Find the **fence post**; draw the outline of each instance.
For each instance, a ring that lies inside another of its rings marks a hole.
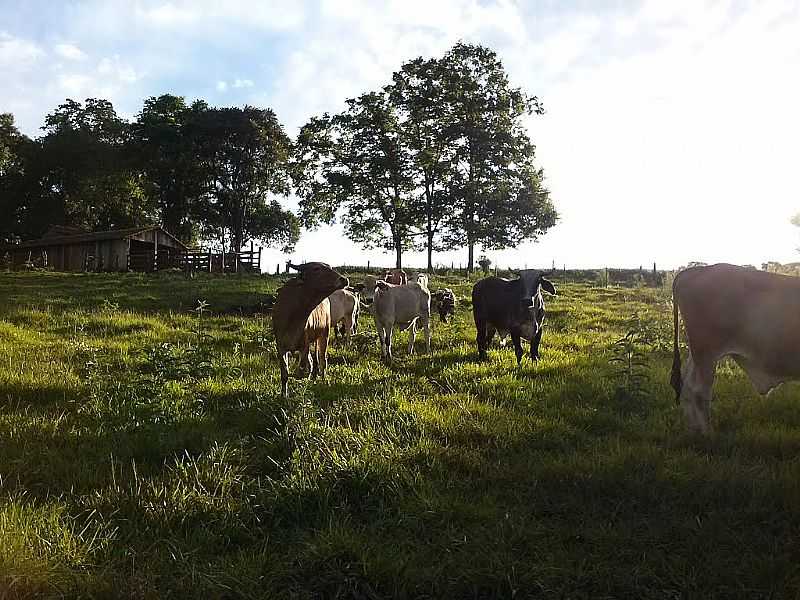
[[[213,265],[212,254],[211,250],[209,247],[208,254],[208,272],[212,274],[212,263]]]

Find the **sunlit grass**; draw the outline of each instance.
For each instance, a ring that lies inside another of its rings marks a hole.
[[[407,333],[395,336],[395,365],[383,365],[369,314],[351,344],[332,343],[326,381],[291,380],[289,400],[281,399],[269,316],[250,313],[280,282],[273,278],[10,273],[0,275],[0,597],[301,597],[604,597],[653,598],[702,597],[792,597],[800,593],[800,405],[794,384],[759,399],[734,362],[719,366],[713,409],[714,434],[702,440],[686,434],[669,385],[671,311],[662,290],[559,285],[559,296],[550,299],[540,361],[517,367],[511,344],[493,346],[487,362],[477,362],[467,281],[448,278],[460,302],[453,324],[434,323],[431,355],[418,334],[414,356],[406,355]],[[651,325],[663,346],[647,349],[649,379],[643,396],[621,395],[608,362],[613,342],[625,334],[633,312]],[[200,298],[210,303],[202,318],[194,310]]]

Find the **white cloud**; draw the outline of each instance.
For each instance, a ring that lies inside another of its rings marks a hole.
[[[78,74],[67,74],[59,76],[57,80],[59,89],[63,91],[66,96],[81,98],[87,94],[92,88],[94,81],[92,77],[88,75]]]
[[[75,45],[66,43],[57,44],[54,49],[56,54],[61,57],[68,60],[77,61],[85,60],[87,56],[80,48]]]
[[[236,79],[231,86],[234,88],[240,89],[243,88],[251,88],[254,86],[254,82],[249,79]]]
[[[13,36],[4,32],[0,32],[0,67],[16,71],[26,69],[45,55],[44,50],[38,45],[32,41]]]
[[[156,27],[173,28],[180,28],[192,25],[195,33],[219,28],[220,22],[230,23],[273,30],[284,30],[298,27],[306,17],[306,5],[301,2],[284,2],[277,0],[261,0],[257,3],[246,0],[228,0],[223,3],[216,0],[176,0],[175,2],[157,3],[147,2],[144,6],[136,5],[135,16]]]
[[[136,10],[138,16],[154,25],[171,27],[184,26],[188,25],[196,21],[200,16],[196,8],[191,5],[187,5],[177,6],[171,3],[167,3],[147,9],[137,6]]]
[[[119,55],[113,55],[115,56],[103,58],[97,66],[97,73],[104,77],[111,77],[113,80],[123,84],[132,84],[141,78],[142,74],[138,73],[131,65],[124,63]]]
[[[219,92],[226,92],[228,88],[228,85],[226,81],[221,80],[216,82],[216,90]]]

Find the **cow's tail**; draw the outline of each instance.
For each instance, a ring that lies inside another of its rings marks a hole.
[[[676,403],[679,399],[682,391],[681,362],[679,344],[679,319],[678,304],[675,297],[675,290],[673,284],[673,323],[674,327],[673,346],[673,361],[671,377],[671,384],[676,393]]]

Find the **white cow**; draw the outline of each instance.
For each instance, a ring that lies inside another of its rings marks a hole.
[[[330,302],[331,326],[335,331],[337,336],[340,333],[339,326],[340,321],[343,325],[343,333],[348,343],[352,334],[356,332],[358,317],[360,313],[360,302],[358,293],[352,292],[345,289],[339,289],[332,293],[329,297]]]
[[[427,353],[430,353],[430,293],[427,288],[417,283],[413,283],[402,285],[395,285],[379,280],[376,285],[374,302],[372,308],[372,313],[374,317],[381,345],[382,358],[388,363],[392,362],[391,344],[394,326],[398,326],[403,330],[410,328],[409,337],[408,353],[413,355],[413,348],[418,320],[425,332]]]
[[[373,275],[366,275],[364,279],[362,284],[357,287],[361,289],[360,290],[361,294],[366,304],[371,304],[374,298],[374,294],[378,278]]]
[[[428,282],[429,282],[427,274],[421,273],[419,273],[416,277],[416,282],[426,289],[428,289]]]

